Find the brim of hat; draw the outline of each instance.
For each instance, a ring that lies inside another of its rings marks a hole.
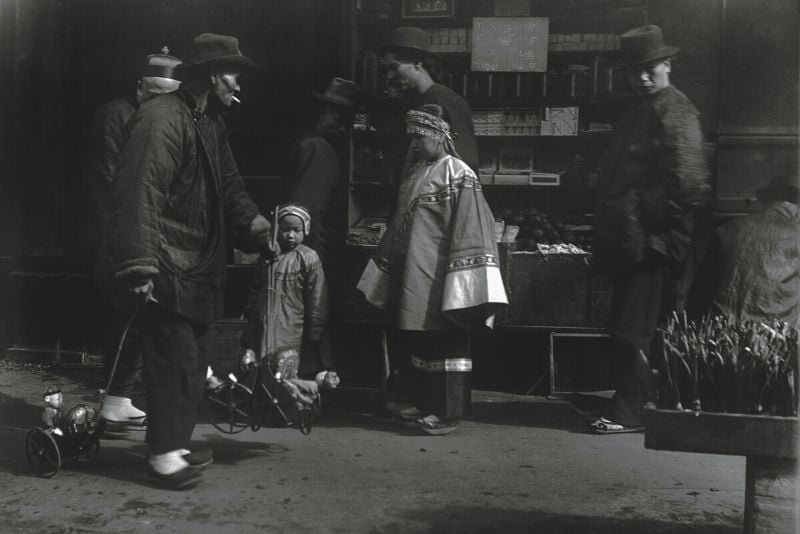
[[[435,53],[418,47],[399,45],[391,45],[387,44],[385,45],[380,45],[377,47],[379,54],[392,53],[398,53],[404,55],[408,55],[421,57],[436,58],[440,57]]]
[[[185,71],[197,68],[203,66],[228,67],[234,67],[244,72],[260,70],[258,66],[251,58],[244,56],[221,56],[202,60],[193,60],[182,63],[175,68],[180,71]]]
[[[333,97],[326,95],[314,92],[313,96],[319,100],[329,103],[334,104],[341,107],[351,109],[356,109],[359,107],[358,104],[346,99],[342,98]]]
[[[785,185],[779,185],[775,186],[766,186],[756,190],[755,195],[758,201],[763,202],[785,201],[792,202],[798,202],[798,197],[800,197],[800,190],[797,186]]]
[[[143,77],[142,80],[147,82],[147,90],[152,93],[156,94],[160,94],[172,92],[176,90],[180,87],[181,81],[169,78],[157,77]]]
[[[620,66],[630,66],[646,64],[673,56],[679,52],[680,48],[672,46],[666,46],[652,51],[647,57],[631,62],[620,58]]]

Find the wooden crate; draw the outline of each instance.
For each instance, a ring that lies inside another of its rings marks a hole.
[[[742,414],[703,412],[698,413],[670,410],[657,410],[647,409],[645,415],[645,446],[652,449],[750,456],[752,455],[796,459],[798,440],[798,419],[794,417],[778,417]]]
[[[612,390],[615,386],[612,370],[612,360],[614,356],[608,334],[592,333],[567,333],[551,332],[550,337],[550,391],[551,395],[576,392]]]
[[[509,306],[506,323],[512,325],[559,326],[586,326],[590,324],[590,309],[589,254],[544,254],[533,251],[517,251],[510,249],[506,253],[503,263],[504,278],[509,300]]]
[[[702,412],[698,413],[667,410],[648,409],[645,413],[645,446],[652,449],[691,452],[738,455],[746,456],[746,471],[743,533],[748,534],[795,534],[800,531],[800,515],[798,511],[798,499],[800,492],[797,468],[798,421],[797,417],[782,417]]]

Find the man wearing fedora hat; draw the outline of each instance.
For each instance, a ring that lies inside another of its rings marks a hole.
[[[608,328],[618,356],[617,389],[611,403],[591,427],[596,433],[612,433],[636,430],[641,427],[649,373],[646,359],[656,328],[677,303],[678,281],[682,276],[692,240],[695,214],[707,201],[710,191],[698,111],[686,96],[670,84],[671,59],[679,49],[665,45],[659,26],[647,25],[621,35],[621,50],[629,81],[638,97],[632,98],[614,124],[614,134],[604,163],[596,197],[595,230],[595,264],[610,277],[614,289]]]
[[[347,231],[347,191],[340,158],[342,137],[349,129],[360,104],[361,89],[355,82],[337,77],[332,79],[324,93],[314,93],[314,98],[319,104],[319,111],[314,130],[300,138],[294,146],[290,157],[288,193],[289,201],[299,203],[307,207],[311,215],[310,234],[306,237],[305,244],[315,250],[319,256],[325,273],[331,297],[328,301],[334,306],[341,302],[345,276],[345,267],[342,260]],[[308,342],[304,343],[301,373],[320,370],[313,367],[331,367],[329,331],[325,333],[314,351]]]
[[[359,105],[361,90],[354,82],[337,77],[332,79],[324,93],[314,93],[314,98],[319,104],[319,111],[314,130],[301,137],[293,147],[290,166],[289,200],[300,203],[309,208],[311,215],[311,233],[305,243],[318,253],[324,265],[330,260],[337,237],[344,243],[346,228],[344,183],[338,151],[341,138],[349,129]]]
[[[143,60],[135,94],[112,100],[97,109],[91,125],[89,141],[90,145],[87,189],[90,196],[86,228],[90,243],[92,261],[96,259],[109,221],[111,184],[115,173],[117,161],[126,137],[127,124],[141,104],[157,96],[175,91],[181,85],[175,74],[175,70],[181,59],[170,55],[168,47],[163,47],[160,54],[150,54]],[[128,341],[120,354],[115,373],[105,397],[100,415],[112,425],[140,425],[144,423],[145,413],[133,405],[130,398],[133,387],[138,378],[142,363],[134,332],[129,332]],[[122,311],[116,298],[105,298],[102,322],[106,373],[110,374],[115,359],[114,355],[129,312]],[[101,273],[95,272],[96,281],[101,288],[105,285],[96,277]]]
[[[709,311],[731,317],[738,321],[749,320],[779,319],[796,328],[800,328],[800,259],[798,252],[798,233],[800,229],[800,210],[798,206],[798,175],[796,171],[774,176],[768,185],[757,190],[755,195],[763,207],[757,212],[726,222],[715,230],[692,288],[687,306],[693,317],[700,317]]]
[[[411,27],[398,27],[390,33],[386,42],[379,45],[378,50],[381,56],[381,64],[386,70],[387,82],[391,88],[398,90],[408,98],[410,107],[415,108],[428,104],[435,104],[443,107],[445,120],[449,123],[453,137],[456,151],[461,159],[477,172],[478,166],[478,153],[470,107],[466,100],[448,87],[436,82],[438,70],[438,57],[431,49],[431,42],[429,34],[419,28]]]
[[[112,206],[108,253],[114,281],[140,301],[138,321],[143,358],[148,415],[146,440],[149,446],[148,470],[157,481],[171,488],[191,487],[201,479],[196,467],[208,464],[214,459],[209,449],[189,453],[188,447],[204,392],[209,324],[222,311],[226,258],[226,237],[231,236],[237,249],[254,252],[267,245],[270,225],[247,194],[227,140],[224,124],[219,114],[236,100],[240,75],[257,69],[254,62],[241,54],[236,37],[205,33],[193,39],[191,57],[177,69],[183,84],[178,91],[144,103],[131,120],[128,139],[120,155],[117,173],[112,185]]]

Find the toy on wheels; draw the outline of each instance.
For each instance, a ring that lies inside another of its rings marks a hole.
[[[295,379],[299,359],[295,351],[288,351],[271,363],[251,364],[244,377],[240,380],[231,373],[228,380],[212,382],[214,386],[208,396],[209,408],[209,423],[225,434],[235,434],[249,428],[254,432],[265,426],[297,428],[305,435],[309,434],[321,410],[320,387],[334,388],[338,383],[336,372],[321,372],[316,381]]]
[[[105,427],[105,421],[99,418],[95,409],[89,405],[79,404],[73,407],[64,415],[61,409],[62,398],[60,390],[50,387],[45,393],[46,406],[44,410],[43,419],[46,426],[31,429],[26,436],[26,455],[32,472],[41,477],[50,478],[56,475],[60,469],[64,458],[69,458],[81,465],[91,465],[98,455],[100,446],[99,440]]]

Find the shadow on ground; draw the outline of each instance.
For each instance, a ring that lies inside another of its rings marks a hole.
[[[490,508],[451,505],[435,510],[411,510],[401,511],[396,514],[408,520],[376,528],[372,532],[376,534],[396,534],[412,532],[427,532],[439,534],[503,534],[512,532],[518,534],[724,534],[739,534],[742,526],[733,522],[729,516],[715,516],[708,514],[690,522],[631,517],[637,511],[631,510],[630,515],[614,517],[580,516],[559,514],[534,510],[526,511],[512,509]]]
[[[144,460],[147,450],[144,430],[133,430],[122,434],[107,433],[101,436],[99,454],[92,465],[81,465],[64,456],[57,477],[64,472],[83,471],[102,477],[153,486],[152,481],[146,474]],[[0,471],[18,476],[32,476],[26,455],[26,437],[30,430],[41,425],[42,407],[29,403],[25,400],[0,393],[0,467]],[[230,465],[256,457],[268,458],[288,452],[287,448],[279,444],[230,439],[218,434],[208,434],[193,440],[192,445],[196,448],[211,447],[215,453],[215,463]]]
[[[465,416],[464,420],[483,424],[537,428],[546,428],[581,434],[590,433],[585,418],[576,414],[564,403],[536,400],[532,397],[531,400],[473,401],[469,413]],[[405,425],[400,419],[388,414],[355,413],[342,410],[324,410],[316,425],[329,428],[352,427],[392,433],[399,435],[416,435],[421,432],[414,427]]]

